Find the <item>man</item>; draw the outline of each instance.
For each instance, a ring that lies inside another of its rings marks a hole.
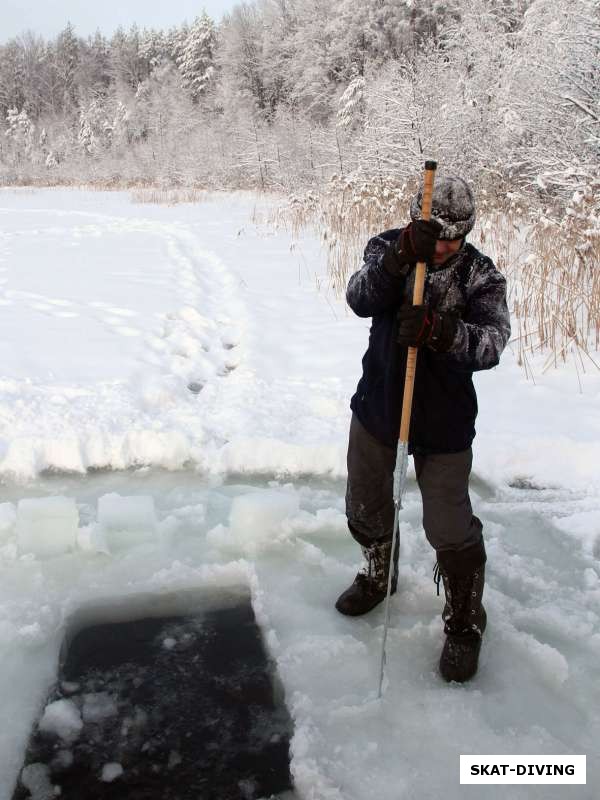
[[[468,491],[477,404],[472,378],[473,371],[495,367],[511,333],[504,279],[491,260],[464,240],[476,221],[472,190],[462,178],[452,176],[439,178],[434,187],[431,221],[421,220],[422,189],[411,201],[411,222],[403,229],[387,230],[367,242],[363,265],[349,280],[346,300],[357,316],[372,317],[368,348],[362,360],[363,374],[350,404],[353,411],[349,437],[346,510],[350,532],[361,547],[367,563],[335,605],[342,614],[356,616],[370,611],[386,597],[389,568],[393,560],[392,592],[396,591],[398,552],[391,558],[394,513],[392,481],[399,431],[407,352],[409,346],[419,347],[409,441],[423,504],[423,526],[428,540],[437,553],[436,582],[443,580],[446,601],[442,617],[446,636],[439,669],[445,680],[465,681],[475,675],[486,617],[482,602],[486,556],[480,520],[473,514]],[[428,264],[423,306],[412,306],[416,261]]]

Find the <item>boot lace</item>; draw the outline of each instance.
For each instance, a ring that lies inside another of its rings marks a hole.
[[[470,616],[475,614],[475,610],[472,606],[472,601],[477,595],[475,585],[479,576],[477,572],[464,577],[451,579],[443,574],[440,569],[439,563],[436,562],[433,572],[433,578],[437,588],[437,594],[440,594],[440,583],[443,579],[446,598],[446,605],[443,616],[447,633],[464,634],[477,630]]]

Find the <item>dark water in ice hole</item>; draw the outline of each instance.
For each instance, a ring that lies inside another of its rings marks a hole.
[[[289,742],[293,726],[272,664],[267,656],[249,599],[237,597],[234,602],[194,615],[151,616],[131,620],[93,624],[67,636],[57,682],[47,702],[69,697],[81,709],[88,695],[102,692],[100,705],[87,707],[100,713],[85,714],[83,730],[71,746],[35,727],[25,758],[25,765],[46,764],[47,787],[66,800],[139,799],[216,800],[263,798],[284,793],[290,798]],[[124,773],[110,782],[100,780],[104,766],[113,763],[121,764]],[[19,780],[12,800],[24,800],[32,796]]]

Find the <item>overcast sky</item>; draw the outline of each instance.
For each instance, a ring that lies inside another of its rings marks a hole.
[[[239,0],[151,0],[83,0],[0,0],[0,43],[29,29],[46,38],[54,37],[70,21],[78,35],[85,36],[92,34],[98,29],[109,36],[119,25],[127,28],[136,21],[140,28],[152,27],[165,29],[180,24],[187,19],[189,23],[205,9],[212,18],[218,21],[226,11],[230,10]]]

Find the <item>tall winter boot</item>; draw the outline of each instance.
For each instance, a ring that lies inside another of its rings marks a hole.
[[[380,603],[386,598],[392,541],[375,542],[367,547],[361,546],[366,563],[356,576],[351,586],[341,594],[336,603],[336,608],[340,613],[350,616],[357,616],[367,613]],[[392,594],[396,593],[398,574],[398,561],[399,543],[397,539],[393,563],[393,569],[391,589]]]
[[[446,638],[439,664],[440,673],[446,681],[466,682],[476,674],[483,633],[487,622],[486,612],[482,604],[482,597],[484,585],[486,554],[483,539],[479,543],[462,551],[438,551],[437,576],[438,592],[440,577],[443,582],[446,600],[442,616]]]

